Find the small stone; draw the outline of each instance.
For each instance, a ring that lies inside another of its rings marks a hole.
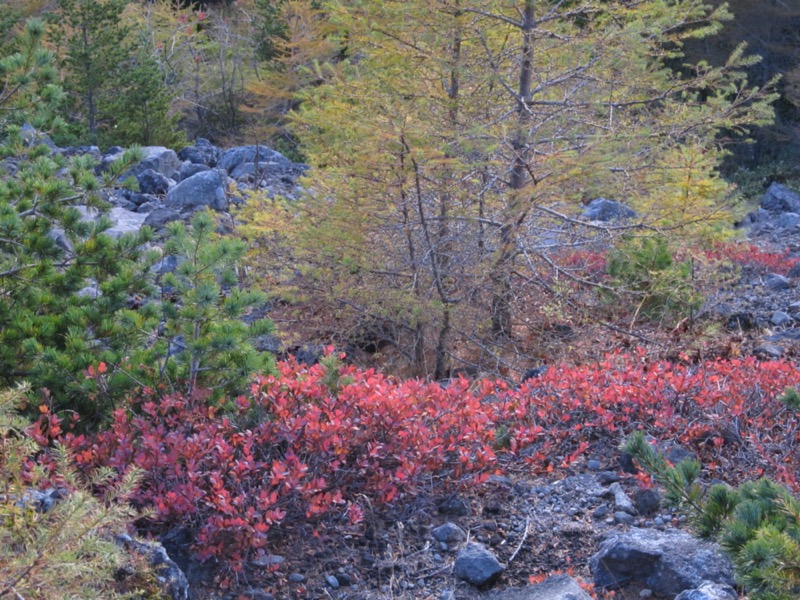
[[[614,512],[614,520],[617,524],[630,525],[635,524],[635,518],[627,512],[619,511]]]
[[[791,281],[786,277],[782,275],[775,273],[771,273],[766,276],[764,280],[764,284],[769,288],[773,290],[781,290],[790,288],[792,285]]]
[[[587,468],[592,471],[599,471],[602,467],[602,466],[599,460],[591,459],[587,461]]]
[[[333,589],[338,589],[340,586],[338,579],[334,576],[332,575],[329,575],[325,576],[325,581],[328,586]]]
[[[595,510],[593,514],[593,518],[597,519],[601,519],[605,517],[609,514],[609,507],[604,504],[599,507]]]
[[[258,567],[268,567],[276,565],[282,565],[285,561],[285,557],[278,555],[266,555],[257,558],[251,561],[251,565]]]
[[[439,542],[438,547],[440,551],[445,551],[445,552],[449,550],[449,545],[445,542]]]
[[[496,580],[505,569],[493,553],[480,544],[471,542],[457,556],[454,566],[454,575],[476,586],[489,584]]]
[[[434,528],[431,532],[432,536],[439,542],[443,542],[448,544],[461,542],[466,540],[466,533],[454,523],[448,522]]]
[[[620,481],[620,477],[617,473],[610,471],[603,471],[597,474],[597,478],[598,482],[602,485],[609,485],[616,482]]]
[[[440,563],[444,562],[444,559],[441,554],[437,553],[434,553],[433,558],[434,561],[438,563]]]
[[[352,582],[350,576],[345,573],[336,573],[335,577],[339,585],[343,587],[346,586],[350,586]]]
[[[639,514],[646,515],[652,515],[659,509],[661,499],[659,493],[653,488],[640,488],[634,493],[633,500],[634,504]]]
[[[785,312],[775,310],[770,318],[770,322],[774,325],[779,327],[793,322],[793,318]]]
[[[471,510],[468,502],[465,500],[456,496],[447,499],[439,505],[438,510],[441,514],[456,516],[466,516],[470,514]]]
[[[288,575],[288,580],[293,583],[302,583],[306,580],[305,576],[299,573],[292,573]]]
[[[618,482],[613,484],[609,487],[609,491],[614,495],[614,503],[616,511],[620,511],[625,512],[631,515],[636,515],[637,512],[632,501],[624,491]]]
[[[639,593],[639,597],[642,598],[650,598],[653,594],[652,590],[648,589],[642,589]]]

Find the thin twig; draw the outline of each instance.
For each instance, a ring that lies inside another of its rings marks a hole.
[[[520,551],[527,538],[529,532],[530,526],[530,519],[528,516],[526,519],[526,526],[524,530],[522,538],[517,546],[515,550],[510,557],[507,562],[508,565],[510,565]]]

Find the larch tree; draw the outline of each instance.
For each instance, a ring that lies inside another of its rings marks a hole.
[[[682,64],[684,41],[717,32],[727,13],[695,1],[526,0],[516,3],[492,0],[444,0],[434,3],[358,1],[328,5],[335,23],[346,34],[350,60],[330,72],[325,84],[306,91],[296,130],[313,167],[305,233],[309,263],[332,278],[326,290],[343,305],[390,322],[414,337],[416,373],[443,377],[456,341],[493,353],[492,346],[512,342],[516,334],[514,318],[521,308],[520,286],[536,286],[541,269],[565,273],[558,261],[561,250],[607,243],[635,224],[604,226],[582,220],[580,200],[601,195],[625,200],[639,211],[638,231],[708,235],[710,225],[727,217],[723,204],[728,190],[714,172],[723,154],[721,133],[736,134],[745,125],[769,121],[768,92],[749,86],[743,70],[753,62],[739,47],[724,65]]]

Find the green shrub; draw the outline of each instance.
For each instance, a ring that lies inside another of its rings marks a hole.
[[[645,238],[628,238],[609,253],[606,266],[607,271],[620,291],[632,293],[638,301],[634,319],[640,314],[650,317],[661,317],[671,314],[686,315],[698,308],[702,300],[693,285],[691,260],[676,262],[673,257],[673,250],[665,237],[647,237]]]
[[[29,469],[28,464],[40,449],[26,432],[27,422],[16,415],[16,405],[22,401],[27,390],[24,386],[0,392],[0,597],[35,599],[121,598],[129,596],[119,593],[114,577],[116,571],[130,561],[114,541],[114,534],[122,532],[137,515],[126,501],[135,487],[139,474],[131,469],[117,485],[118,474],[111,468],[98,469],[87,481],[78,476],[66,452],[60,448],[52,449],[56,473],[47,473],[41,468]],[[38,486],[54,480],[60,481],[64,489],[51,507],[44,508],[35,494]],[[95,498],[91,492],[98,487],[106,489],[102,498]]]
[[[747,589],[749,597],[755,600],[792,600],[800,597],[800,502],[785,487],[766,479],[748,482],[735,489],[723,484],[717,484],[705,489],[699,484],[700,462],[688,459],[672,466],[648,444],[642,432],[637,432],[628,438],[623,448],[666,490],[665,501],[688,514],[695,530],[701,537],[716,539],[731,558],[735,566],[737,582]]]

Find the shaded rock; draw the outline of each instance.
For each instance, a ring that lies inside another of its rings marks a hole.
[[[784,353],[784,348],[775,344],[769,343],[764,343],[754,348],[753,353],[756,356],[768,359],[780,359]]]
[[[207,584],[213,580],[214,572],[214,562],[201,562],[195,558],[192,547],[195,542],[195,537],[191,530],[185,527],[176,527],[169,530],[159,537],[159,541],[169,556],[178,566],[184,574],[190,586]]]
[[[774,311],[770,319],[771,323],[776,326],[781,326],[786,325],[793,322],[794,319],[788,314],[782,311]]]
[[[522,376],[520,383],[523,383],[530,379],[539,378],[547,372],[548,368],[546,365],[533,368],[527,370]]]
[[[191,207],[208,206],[217,210],[226,210],[228,203],[221,175],[217,171],[211,170],[198,173],[182,181],[168,192],[165,203],[167,207],[182,209]]]
[[[800,194],[796,193],[785,186],[774,181],[761,199],[760,206],[768,211],[779,212],[789,212],[800,213]]]
[[[252,162],[242,162],[229,174],[234,180],[239,180],[248,176],[259,177],[259,176],[263,177],[267,175],[272,167],[277,167],[282,163],[274,162],[259,162],[257,166]]]
[[[438,541],[450,544],[457,543],[465,541],[467,537],[465,532],[455,524],[450,522],[447,522],[435,528],[431,532],[432,536]]]
[[[15,502],[15,506],[19,508],[25,508],[32,507],[36,512],[43,513],[47,513],[56,505],[58,501],[67,497],[67,490],[63,488],[49,488],[44,490],[28,490]]]
[[[159,275],[167,273],[174,272],[182,262],[186,261],[185,257],[173,255],[167,255],[158,260],[152,267],[152,271]]]
[[[129,197],[131,203],[132,203],[138,207],[144,204],[149,203],[155,204],[159,203],[159,199],[154,195],[143,193],[132,193]]]
[[[636,580],[647,585],[654,593],[674,596],[685,590],[697,588],[707,582],[712,582],[730,585],[734,584],[732,564],[717,545],[701,542],[685,532],[677,530],[660,531],[634,528],[625,533],[613,534],[601,543],[599,550],[589,561],[596,588],[615,588]]]
[[[308,366],[312,366],[318,363],[320,359],[324,356],[324,347],[319,345],[304,345],[296,352],[295,357],[298,363],[304,364]]]
[[[48,236],[55,242],[58,247],[67,252],[73,252],[74,247],[68,236],[66,234],[64,230],[59,228],[53,228],[48,232]]]
[[[152,212],[158,208],[158,204],[151,202],[146,202],[136,207],[135,212],[143,214],[148,214]]]
[[[633,456],[625,452],[621,452],[618,461],[620,469],[623,473],[634,474],[638,474],[639,470],[634,461]]]
[[[602,471],[597,474],[597,481],[602,485],[607,485],[620,481],[620,476],[616,472],[608,471]]]
[[[652,515],[658,511],[660,507],[661,499],[660,494],[653,488],[638,488],[633,496],[633,502],[639,514],[646,515]]]
[[[23,140],[29,147],[36,146],[45,145],[51,150],[57,150],[57,147],[47,134],[36,129],[28,123],[24,123],[20,130],[20,134]]]
[[[277,162],[289,163],[290,161],[282,154],[265,146],[255,145],[245,146],[232,148],[222,153],[217,163],[218,167],[224,169],[229,173],[233,173],[236,168],[242,163],[265,162]]]
[[[472,512],[469,503],[465,500],[457,496],[453,496],[445,500],[437,507],[440,514],[456,516],[467,516]]]
[[[709,582],[706,582],[697,589],[682,591],[674,600],[738,600],[738,595],[735,589],[728,585]]]
[[[193,164],[204,165],[210,167],[216,166],[218,159],[222,153],[221,150],[212,144],[207,139],[201,138],[196,138],[194,145],[188,146],[181,150],[177,156],[182,161],[188,161]]]
[[[181,220],[182,216],[177,210],[169,208],[157,208],[148,214],[145,217],[144,224],[158,231],[164,228],[167,223],[178,220]]]
[[[171,185],[174,185],[174,181],[162,174],[157,172],[152,169],[147,169],[136,176],[139,183],[139,189],[142,194],[163,195],[167,193]]]
[[[490,584],[498,578],[505,568],[497,559],[494,554],[479,543],[471,542],[463,549],[459,553],[456,559],[453,572],[456,577],[476,586],[481,586]]]
[[[179,174],[180,180],[186,179],[198,173],[210,170],[210,167],[204,164],[198,164],[189,162],[183,164],[180,169]]]
[[[774,273],[770,273],[765,276],[764,280],[764,284],[769,288],[773,290],[781,290],[791,288],[792,284],[790,280],[782,275]]]
[[[613,519],[615,523],[623,525],[631,525],[635,523],[635,517],[628,512],[620,511],[615,511]]]
[[[781,213],[774,222],[775,227],[781,229],[790,229],[796,227],[800,224],[800,214],[793,212]]]
[[[301,583],[305,582],[306,578],[305,576],[299,573],[292,573],[288,575],[288,580],[293,583]]]
[[[127,171],[122,177],[123,180],[129,177],[133,177],[137,178],[143,173],[149,169],[167,177],[170,177],[180,169],[181,163],[176,154],[173,150],[164,147],[156,146],[142,147],[145,154],[145,159]],[[111,155],[114,161],[123,155],[121,151]],[[106,157],[102,160],[105,164]]]
[[[746,312],[739,312],[730,315],[725,322],[725,326],[728,330],[735,331],[745,331],[753,329],[757,327],[757,319],[752,313]]]
[[[577,581],[568,575],[562,574],[550,577],[538,584],[521,588],[510,588],[505,590],[493,592],[487,596],[487,600],[590,600],[591,596],[581,588]]]
[[[675,443],[659,444],[661,451],[669,462],[675,465],[685,460],[697,460],[696,454],[680,445]]]
[[[269,352],[273,354],[282,354],[284,350],[284,345],[278,336],[270,334],[265,334],[251,339],[251,344],[256,351],[263,352]]]
[[[594,221],[608,221],[632,218],[637,216],[636,211],[625,205],[615,201],[600,197],[593,200],[588,204],[583,214],[586,219]]]
[[[340,586],[338,579],[335,576],[331,575],[326,575],[325,577],[325,581],[328,586],[333,589],[338,589]]]
[[[795,278],[800,277],[800,263],[798,263],[791,267],[786,275],[790,278]],[[795,308],[800,308],[800,306],[796,306]]]
[[[117,536],[118,543],[128,550],[146,557],[149,563],[155,570],[158,579],[164,589],[173,600],[188,600],[190,596],[189,583],[185,575],[178,565],[171,559],[163,545],[156,542],[144,542],[135,540],[125,533]]]

